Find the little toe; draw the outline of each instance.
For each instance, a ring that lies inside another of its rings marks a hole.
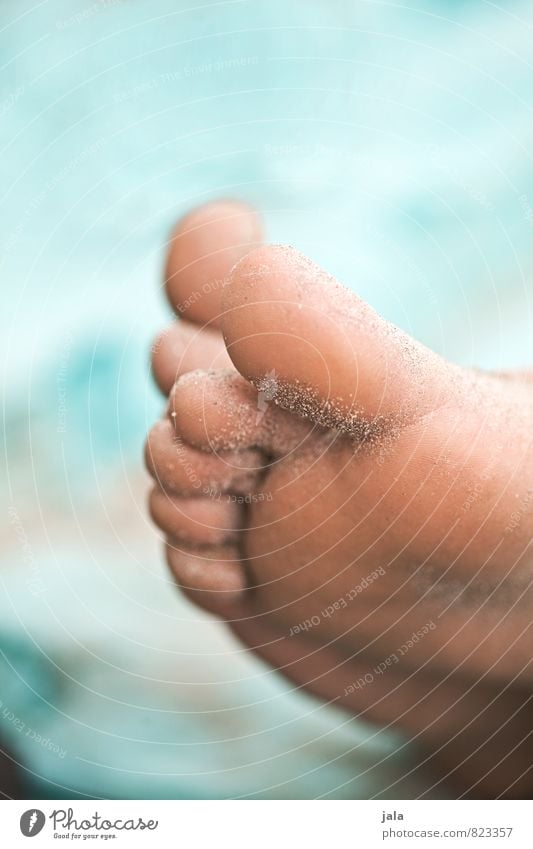
[[[156,486],[151,492],[149,498],[149,508],[153,521],[167,536],[199,545],[212,546],[220,546],[236,540],[238,531],[243,527],[244,521],[242,507],[226,495],[215,498],[185,498],[173,497]]]
[[[230,616],[246,595],[247,584],[245,570],[236,547],[231,545],[206,548],[188,548],[169,542],[166,547],[167,561],[178,585],[188,598],[203,609],[221,616]]]

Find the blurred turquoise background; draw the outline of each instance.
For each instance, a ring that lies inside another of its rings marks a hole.
[[[0,303],[3,403],[0,653],[0,733],[23,766],[29,794],[38,797],[387,797],[414,797],[427,788],[409,776],[414,754],[406,741],[365,725],[292,689],[232,641],[221,625],[195,611],[176,592],[162,562],[160,542],[145,513],[147,482],[141,462],[143,436],[163,407],[149,377],[148,354],[152,336],[169,318],[160,289],[165,240],[178,214],[211,197],[238,196],[262,210],[271,240],[292,243],[337,274],[382,313],[451,359],[500,369],[533,362],[529,285],[533,258],[533,7],[530,0],[499,5],[478,0],[412,0],[408,3],[357,0],[238,0],[182,3],[177,0],[3,0],[0,9]]]

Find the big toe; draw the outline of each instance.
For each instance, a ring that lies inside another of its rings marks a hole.
[[[453,368],[435,354],[380,317],[372,308],[309,260],[291,248],[280,246],[264,246],[248,253],[234,268],[224,289],[222,329],[228,352],[237,369],[261,391],[266,389],[277,404],[325,426],[337,428],[360,438],[389,421],[408,422],[435,409],[448,399],[454,384]]]

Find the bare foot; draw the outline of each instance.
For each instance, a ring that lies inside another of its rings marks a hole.
[[[158,484],[151,497],[152,516],[168,537],[168,562],[182,589],[201,606],[225,617],[236,634],[297,684],[372,721],[400,727],[425,744],[436,781],[454,781],[458,796],[524,796],[531,792],[531,561],[528,551],[532,528],[531,431],[533,412],[531,389],[524,380],[465,371],[449,364],[381,319],[373,310],[293,249],[273,246],[255,247],[261,235],[255,214],[244,206],[227,202],[197,210],[179,224],[167,263],[167,292],[174,308],[192,323],[176,323],[155,345],[154,373],[165,393],[173,386],[167,418],[154,427],[147,444],[147,464]]]

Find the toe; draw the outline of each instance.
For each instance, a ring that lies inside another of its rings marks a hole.
[[[312,427],[309,423],[295,417],[272,404],[258,393],[250,383],[233,371],[192,372],[180,378],[173,388],[169,401],[169,408],[175,424],[176,430],[187,443],[203,450],[221,451],[245,449],[254,446],[275,457],[288,454],[304,443],[311,435]]]
[[[391,418],[411,421],[445,402],[453,387],[452,370],[436,355],[378,316],[373,309],[296,251],[279,246],[265,246],[252,251],[236,265],[224,290],[222,327],[229,354],[239,372],[261,389],[276,377],[276,403],[317,422],[364,438],[370,420],[377,424]]]
[[[235,540],[239,529],[243,527],[244,520],[241,507],[227,495],[216,498],[182,498],[170,496],[156,486],[149,495],[149,507],[152,519],[167,536],[196,545],[219,546]]]
[[[173,425],[167,418],[154,424],[148,436],[145,448],[145,460],[148,471],[157,483],[165,492],[181,496],[214,496],[220,493],[235,493],[246,495],[254,491],[263,467],[263,458],[259,452],[251,450],[214,455],[195,449],[176,437]]]
[[[232,364],[227,352],[220,332],[209,327],[203,327],[184,321],[179,321],[169,326],[158,338],[152,348],[152,366],[155,379],[162,392],[167,396],[175,382],[180,376],[195,369],[232,368]]]
[[[208,203],[192,211],[179,221],[171,239],[165,273],[167,295],[174,310],[192,322],[218,324],[219,320],[221,291],[232,267],[239,260],[253,247],[262,241],[262,227],[257,213],[245,203],[228,200]]]
[[[218,615],[231,615],[246,594],[247,583],[245,571],[236,548],[232,546],[220,546],[207,549],[192,549],[181,547],[174,543],[168,543],[166,547],[167,562],[179,586],[189,599],[202,608]]]

